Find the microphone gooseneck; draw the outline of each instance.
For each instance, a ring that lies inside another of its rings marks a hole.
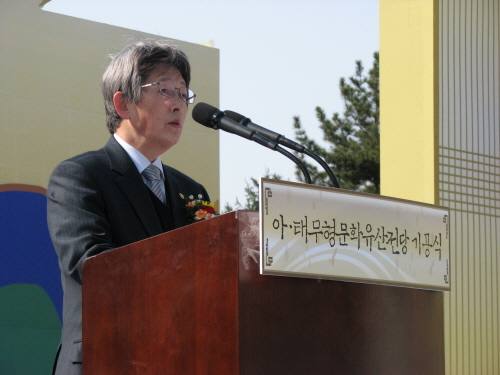
[[[333,184],[334,187],[341,188],[333,172],[326,162],[323,159],[313,152],[307,149],[303,146],[287,138],[280,134],[256,124],[252,123],[251,119],[232,111],[224,111],[225,115],[236,122],[263,135],[271,140],[284,146],[307,155],[312,158],[321,165],[328,175]]]

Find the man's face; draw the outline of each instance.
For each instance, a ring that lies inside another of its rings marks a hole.
[[[130,103],[130,122],[132,126],[133,136],[133,146],[146,156],[149,160],[153,160],[178,142],[180,138],[187,111],[187,103],[182,100],[178,94],[178,89],[174,96],[170,98],[160,94],[158,85],[142,88],[142,99],[138,104]],[[177,88],[186,87],[186,84],[179,71],[175,67],[165,68],[163,67],[154,69],[145,82],[145,84],[166,80],[170,82]]]

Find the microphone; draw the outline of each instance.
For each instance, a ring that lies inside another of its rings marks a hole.
[[[256,124],[252,123],[251,119],[244,116],[238,113],[231,111],[224,111],[226,116],[238,123],[265,136],[266,137],[271,140],[282,145],[295,150],[302,153],[305,149],[305,147],[296,142],[289,139],[280,134]]]
[[[281,153],[296,163],[303,173],[307,183],[311,184],[310,176],[304,164],[295,156],[281,147],[275,142],[260,134],[254,130],[240,124],[226,116],[225,113],[214,107],[206,103],[200,102],[193,107],[192,116],[195,121],[205,126],[216,130],[220,129],[240,136],[247,139],[254,141],[268,148]]]
[[[205,126],[212,128],[216,130],[220,129],[240,136],[247,139],[254,141],[264,146],[274,150],[278,147],[277,143],[271,141],[267,138],[248,128],[239,124],[228,117],[223,112],[208,104],[201,102],[196,104],[192,112],[192,116],[195,121]]]
[[[263,135],[269,139],[284,146],[305,154],[309,156],[315,160],[324,168],[333,184],[334,187],[341,188],[332,170],[324,160],[316,154],[298,143],[291,140],[280,134],[256,124],[252,123],[251,119],[232,111],[224,111],[227,117],[242,125]]]

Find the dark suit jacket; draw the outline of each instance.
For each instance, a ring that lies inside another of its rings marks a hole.
[[[63,314],[63,325],[60,351],[58,355],[56,374],[81,374],[81,298],[82,266],[85,259],[91,256],[147,238],[164,232],[154,200],[132,160],[112,136],[105,147],[97,151],[88,152],[65,161],[58,165],[51,176],[47,192],[48,208],[48,227],[56,251],[58,255],[64,293]],[[174,169],[164,165],[167,204],[165,212],[170,222],[170,228],[177,228],[187,225],[184,209],[185,203],[180,194],[186,197],[193,195],[196,199],[200,193],[204,200],[210,200],[204,187],[189,177]]]

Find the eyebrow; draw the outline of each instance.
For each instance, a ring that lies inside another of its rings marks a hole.
[[[159,78],[159,80],[155,82],[169,81],[169,82],[173,83],[173,79],[170,77],[162,77],[164,78]],[[184,80],[180,81],[180,84],[184,86],[184,87],[188,87],[187,86]]]

